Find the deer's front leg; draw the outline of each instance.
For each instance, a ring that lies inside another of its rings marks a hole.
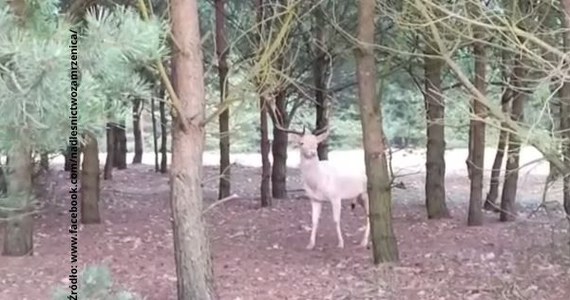
[[[341,204],[341,200],[340,198],[336,198],[331,200],[333,215],[334,223],[335,223],[338,241],[338,248],[344,248],[344,242],[340,225],[341,209],[342,208]]]
[[[312,215],[312,223],[310,239],[309,243],[306,248],[310,250],[314,249],[316,241],[316,235],[321,212],[322,208],[322,202],[314,199],[311,199]]]

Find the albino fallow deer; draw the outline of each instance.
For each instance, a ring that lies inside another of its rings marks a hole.
[[[320,161],[317,154],[317,150],[318,144],[324,141],[328,137],[330,132],[328,128],[324,129],[320,134],[315,131],[315,134],[305,133],[305,128],[300,132],[287,129],[277,126],[278,129],[289,133],[289,140],[300,149],[300,163],[299,167],[301,172],[304,190],[311,202],[312,212],[312,223],[310,239],[307,249],[313,249],[315,246],[317,231],[323,203],[330,202],[332,206],[333,218],[336,228],[339,248],[344,248],[344,241],[340,225],[341,209],[341,200],[352,200],[352,207],[354,208],[356,202],[363,206],[366,212],[366,228],[360,245],[365,248],[368,244],[370,229],[370,225],[368,216],[369,212],[369,207],[367,189],[367,179],[364,174],[352,175],[351,172],[340,172],[328,161]]]

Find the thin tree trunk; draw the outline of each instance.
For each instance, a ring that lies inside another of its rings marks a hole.
[[[271,185],[271,164],[269,159],[270,145],[268,134],[268,114],[266,100],[261,95],[259,100],[260,106],[260,145],[262,164],[262,170],[260,188],[261,207],[268,207],[272,205],[271,190],[270,183]],[[254,0],[255,2],[257,27],[258,29],[258,34],[261,35],[265,27],[271,25],[263,25],[263,21],[265,20],[264,11],[264,0]]]
[[[273,142],[271,146],[273,161],[271,177],[271,190],[273,198],[283,199],[287,197],[287,163],[288,151],[287,147],[288,139],[288,134],[280,130],[273,126]],[[278,122],[284,126],[288,127],[290,120],[287,108],[287,102],[288,88],[282,85],[276,92],[274,100],[275,106],[275,110],[271,114],[273,122]],[[289,72],[284,66],[288,65],[286,62],[288,58],[287,51],[282,51],[275,62],[275,68],[283,73]],[[286,0],[279,0],[280,8],[273,14],[281,14],[286,8],[288,4]]]
[[[549,135],[553,140],[561,137],[562,128],[563,124],[561,112],[561,98],[565,92],[564,83],[561,89],[560,84],[561,78],[553,76],[551,77],[550,92],[553,97],[549,97],[550,119],[553,121],[548,123],[546,130],[549,130]],[[544,19],[544,26],[552,30],[555,30],[559,28],[558,21],[565,25],[564,14],[560,14],[558,10],[554,9],[549,9],[544,11],[545,15],[540,17]],[[552,184],[560,178],[560,170],[558,169],[553,161],[549,160],[549,172],[545,180],[545,183],[543,191],[543,201],[546,200],[547,193]],[[554,53],[545,49],[542,50],[543,59],[554,65],[559,64],[559,57]],[[557,34],[553,34],[543,38],[544,41],[553,47],[557,47],[561,36]],[[546,69],[543,76],[550,76],[551,74],[550,70]],[[562,9],[564,11],[564,5],[561,1]],[[563,40],[563,44],[565,43],[564,36],[562,36]],[[560,158],[564,161],[564,157]]]
[[[497,212],[499,211],[496,201],[498,197],[499,186],[500,182],[500,177],[505,150],[509,134],[507,130],[505,130],[506,126],[505,122],[501,122],[501,127],[499,136],[498,140],[497,151],[494,160],[492,168],[490,182],[490,186],[489,191],[485,200],[484,209]],[[508,114],[510,110],[511,91],[507,86],[504,91],[502,96],[501,103],[503,113]]]
[[[141,164],[144,150],[143,136],[142,131],[142,126],[143,118],[142,120],[143,102],[140,98],[133,101],[133,109],[132,113],[133,117],[133,124],[134,146],[134,155],[132,163],[135,164]]]
[[[104,180],[108,180],[112,179],[112,174],[113,170],[115,149],[114,150],[115,142],[115,136],[114,138],[115,132],[114,127],[112,123],[107,123],[106,130],[106,148],[107,154],[104,169]]]
[[[519,160],[521,144],[520,137],[515,134],[510,134],[509,137],[507,152],[507,159],[505,175],[505,180],[503,186],[500,209],[501,207],[500,218],[501,221],[513,221],[516,217],[516,210],[515,203],[518,184],[519,170]],[[524,68],[522,60],[522,54],[519,54],[514,62],[512,78],[511,81],[513,85],[513,99],[511,105],[511,119],[516,122],[522,121],[523,117],[523,109],[524,103],[526,95],[518,89],[522,87],[522,80],[525,76]]]
[[[5,223],[3,249],[2,255],[7,256],[24,256],[33,254],[33,208],[31,205],[31,200],[33,191],[32,180],[32,170],[33,172],[31,152],[27,146],[23,145],[9,155],[10,159],[6,176],[8,180],[7,189],[8,196],[14,198],[12,205],[13,212],[8,215]]]
[[[171,77],[174,89],[179,97],[181,109],[179,117],[191,120],[185,131],[175,119],[172,123],[172,160],[170,176],[171,194],[170,194],[177,280],[178,299],[194,299],[207,300],[216,299],[213,281],[213,273],[208,235],[203,215],[202,164],[202,157],[204,149],[205,131],[204,124],[205,95],[197,0],[171,0],[170,7],[173,39],[177,41],[181,50],[173,52]]]
[[[562,151],[563,159],[566,166],[570,166],[570,145],[568,141],[570,140],[570,82],[565,81],[560,92],[561,95],[560,100],[560,126],[563,133],[563,138],[567,141],[563,144]],[[570,35],[567,30],[570,28],[570,0],[563,0],[561,1],[563,12],[563,23],[566,30],[563,34],[564,50],[566,53],[570,47]],[[568,218],[570,219],[570,174],[563,174],[563,205]],[[567,65],[568,61],[565,62]]]
[[[83,151],[83,157],[81,177],[81,222],[84,224],[92,224],[101,222],[99,211],[100,188],[99,165],[99,155],[97,138],[92,132],[85,132],[85,142],[82,149]]]
[[[61,153],[64,155],[64,171],[65,171],[69,172],[71,169],[70,152],[70,148],[68,145],[65,150]]]
[[[261,207],[268,207],[272,205],[271,188],[270,189],[271,177],[271,163],[269,159],[270,143],[268,133],[268,117],[267,106],[262,96],[261,98],[260,103],[260,127],[261,135],[260,144],[262,164],[262,169],[260,190],[261,194]]]
[[[220,95],[222,106],[225,102],[228,88],[227,77],[228,70],[227,57],[229,50],[226,36],[225,21],[225,0],[215,0],[216,11],[215,15],[216,19],[216,51],[218,59],[218,68],[220,88]],[[218,199],[222,199],[228,197],[231,191],[231,184],[230,180],[231,176],[230,151],[229,120],[229,105],[226,105],[219,116],[219,130],[220,138],[219,142],[220,152],[220,175]]]
[[[41,170],[45,171],[49,171],[49,154],[46,152],[42,152],[40,155],[40,164]]]
[[[0,164],[0,195],[4,195],[7,191],[7,183],[5,174],[4,169]]]
[[[389,176],[382,125],[381,96],[376,94],[376,70],[374,49],[371,45],[375,44],[374,38],[375,26],[374,22],[375,12],[375,0],[360,0],[358,14],[358,38],[362,43],[356,52],[359,99],[365,156],[366,170],[368,181],[368,191],[370,207],[370,217],[374,263],[379,264],[383,262],[393,262],[399,260],[397,242],[392,225],[390,176]]]
[[[160,117],[161,139],[161,144],[160,151],[161,153],[160,172],[164,174],[168,172],[167,161],[167,126],[166,109],[164,100],[159,103]]]
[[[313,73],[315,88],[316,124],[316,130],[320,130],[328,126],[329,122],[328,117],[327,87],[325,81],[325,71],[327,68],[326,44],[325,27],[325,22],[321,5],[315,9],[315,53],[316,59],[314,60]],[[319,160],[328,160],[328,143],[326,140],[318,145],[318,154]]]
[[[115,141],[115,145],[114,166],[121,170],[127,168],[127,145],[126,130],[126,126],[125,121],[121,121],[121,123],[115,123],[114,126],[115,133],[114,135]]]
[[[429,45],[426,48],[426,56],[424,60],[425,68],[425,100],[427,123],[427,141],[425,190],[427,214],[429,219],[446,218],[451,216],[446,204],[445,179],[445,148],[444,121],[444,105],[441,86],[441,77],[443,62],[439,59],[430,56],[438,55]]]
[[[155,172],[159,172],[159,158],[158,143],[157,139],[158,139],[157,129],[156,118],[155,100],[154,97],[151,101],[151,113],[152,119],[153,139],[153,143],[155,167]],[[161,93],[165,93],[162,90]]]
[[[471,144],[468,165],[471,169],[470,176],[470,194],[468,220],[467,222],[469,226],[477,226],[482,225],[483,221],[482,207],[483,187],[484,156],[485,152],[485,125],[484,116],[486,112],[485,106],[474,98],[472,101],[473,112],[478,119],[471,119],[470,130],[470,137]],[[483,95],[486,94],[486,67],[487,63],[484,43],[477,41],[474,45],[473,51],[475,58],[475,74],[474,85]],[[483,32],[479,29],[475,34],[475,39],[479,39],[483,38]],[[473,9],[479,10],[479,6]]]
[[[288,155],[287,151],[288,141],[288,134],[274,126],[273,127],[273,137],[272,150],[273,162],[271,178],[271,189],[273,198],[282,199],[287,198],[287,159]],[[280,91],[277,95],[275,102],[277,111],[282,124],[288,124],[289,120],[288,119],[286,105],[286,91]]]

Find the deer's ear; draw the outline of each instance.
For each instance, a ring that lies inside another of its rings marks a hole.
[[[326,139],[327,139],[330,133],[330,131],[328,128],[327,130],[316,137],[318,142],[319,143],[320,143]]]

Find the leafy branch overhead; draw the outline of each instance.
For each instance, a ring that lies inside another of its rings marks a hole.
[[[80,71],[80,82],[78,90],[79,122],[82,130],[100,131],[107,121],[124,117],[128,110],[127,101],[133,97],[151,98],[151,86],[138,74],[137,69],[166,55],[164,36],[167,31],[166,23],[153,18],[143,21],[134,10],[121,7],[112,10],[99,7],[91,8],[86,15],[84,28],[73,26],[61,17],[52,14],[55,1],[32,1],[34,11],[44,16],[41,26],[18,27],[17,20],[5,0],[0,5],[0,110],[13,112],[0,119],[0,127],[8,129],[0,132],[0,147],[7,149],[16,137],[27,136],[37,149],[58,149],[64,147],[69,129],[70,81],[70,40],[74,34],[78,40],[78,64]]]

